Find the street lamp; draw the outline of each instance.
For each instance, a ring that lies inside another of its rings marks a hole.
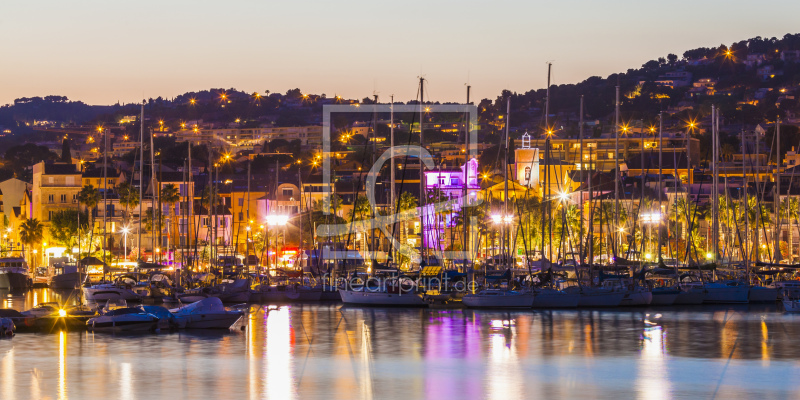
[[[124,252],[124,256],[126,261],[128,260],[127,257],[127,235],[129,232],[129,228],[127,227],[123,227],[121,230],[122,234],[123,232]]]

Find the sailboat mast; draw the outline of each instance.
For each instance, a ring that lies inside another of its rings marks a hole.
[[[505,133],[504,156],[503,162],[504,176],[504,200],[502,222],[501,226],[502,228],[502,235],[503,245],[501,246],[503,261],[506,264],[509,255],[506,247],[507,245],[509,229],[506,226],[506,219],[508,215],[508,162],[509,140],[510,110],[510,95],[507,99],[507,110],[505,128]]]
[[[158,262],[156,258],[155,249],[158,247],[155,240],[155,230],[157,225],[156,221],[160,219],[160,210],[156,210],[156,203],[155,203],[158,190],[156,187],[156,176],[154,158],[154,145],[153,132],[151,131],[150,139],[151,179],[151,187],[152,191],[151,198],[152,227],[152,235],[153,239],[152,244],[152,258],[154,262]]]
[[[743,257],[745,257],[745,272],[749,275],[750,248],[749,245],[750,240],[749,237],[750,233],[749,230],[749,215],[748,186],[745,157],[746,151],[746,146],[744,130],[742,130],[741,133],[742,153],[743,189],[742,198],[745,220],[745,244]]]
[[[583,195],[584,172],[585,168],[584,157],[584,138],[583,134],[584,118],[584,97],[582,94],[580,98],[579,117],[579,163],[580,167],[579,171],[580,175],[581,188],[579,192],[579,213],[580,217],[579,236],[579,254],[580,264],[584,265],[584,225],[583,220],[584,216]]]
[[[780,170],[781,166],[780,141],[780,120],[779,116],[776,120],[776,162],[775,181],[776,183],[774,199],[774,207],[776,218],[775,217],[774,236],[773,242],[774,246],[773,257],[772,263],[776,263],[780,262],[780,248],[779,244],[780,234],[779,230],[780,228],[780,186]]]
[[[420,131],[420,144],[419,165],[420,197],[419,202],[421,213],[422,222],[421,227],[421,239],[420,244],[421,254],[421,263],[426,257],[426,247],[425,243],[426,237],[426,225],[427,215],[425,207],[426,205],[426,198],[424,168],[424,164],[422,161],[422,148],[424,145],[424,133],[423,124],[424,116],[423,112],[424,108],[424,78],[420,76],[420,98],[419,111],[420,117],[419,121]]]
[[[617,252],[618,236],[617,232],[620,228],[619,221],[619,182],[620,178],[619,151],[619,136],[620,132],[619,111],[620,104],[619,99],[620,88],[618,84],[616,87],[615,100],[615,151],[614,155],[615,163],[615,203],[614,216],[615,214],[614,226],[612,232],[612,237],[615,238],[613,242],[612,251],[616,257]]]
[[[719,136],[718,128],[715,122],[718,111],[714,105],[712,105],[712,148],[713,160],[712,165],[713,171],[712,206],[712,233],[711,237],[713,242],[713,258],[716,263],[719,253],[719,186],[718,149],[719,143],[718,134]]]
[[[662,259],[661,242],[661,224],[663,216],[662,213],[662,197],[664,192],[662,186],[663,162],[663,113],[659,112],[659,128],[658,132],[659,138],[659,160],[658,193],[659,214],[657,234],[658,235],[657,246],[658,247],[657,252],[658,262],[660,263]]]
[[[468,223],[466,213],[466,209],[468,202],[469,190],[468,192],[469,172],[469,144],[470,122],[468,108],[470,101],[470,92],[471,86],[467,84],[466,103],[465,111],[467,111],[465,115],[465,139],[464,143],[465,149],[464,177],[463,182],[463,194],[460,212],[463,226],[463,243],[462,248],[464,257],[463,258],[463,272],[467,274],[466,267],[469,243],[468,228]]]
[[[144,99],[141,106],[140,127],[140,141],[139,145],[140,153],[139,190],[139,216],[138,221],[137,260],[141,261],[142,258],[141,253],[142,226],[143,188],[144,160],[143,155],[144,154],[143,147],[144,125]]]
[[[396,216],[395,181],[395,169],[394,148],[395,144],[394,139],[394,118],[393,105],[394,107],[393,95],[390,95],[390,200],[391,198],[390,207],[390,211],[393,216],[392,231],[392,240],[395,240]],[[392,261],[395,265],[397,263],[395,246],[392,246]]]
[[[107,261],[106,260],[107,242],[107,214],[108,210],[107,199],[107,194],[108,190],[107,185],[107,169],[108,147],[108,128],[104,132],[104,143],[103,168],[104,170],[103,175],[104,179],[103,190],[104,190],[103,197],[104,208],[103,215],[103,262]]]

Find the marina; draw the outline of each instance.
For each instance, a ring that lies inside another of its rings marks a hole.
[[[491,310],[358,307],[335,304],[296,304],[254,306],[243,321],[243,330],[181,330],[170,333],[109,334],[80,331],[17,334],[13,339],[0,339],[0,387],[4,398],[151,398],[155,397],[256,398],[375,398],[390,399],[459,397],[468,399],[545,397],[554,399],[593,398],[604,399],[623,398],[654,399],[685,398],[765,399],[792,398],[800,395],[800,383],[795,379],[800,348],[792,333],[800,328],[800,315],[784,313],[779,304],[755,305],[703,305],[688,309],[676,306],[639,308],[548,310]],[[3,299],[6,308],[29,309],[38,301],[63,301],[67,298],[43,288]]]

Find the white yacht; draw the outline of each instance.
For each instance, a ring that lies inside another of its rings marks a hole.
[[[27,263],[22,257],[5,257],[0,259],[0,289],[24,289],[30,287],[32,284],[32,279],[30,275]]]
[[[138,307],[125,307],[110,310],[99,316],[89,319],[86,323],[88,329],[92,331],[103,332],[141,332],[154,331],[160,319]]]
[[[104,283],[82,288],[85,300],[89,302],[100,302],[121,300],[130,301],[141,301],[143,295],[134,291],[132,286],[121,283]]]
[[[417,287],[413,280],[406,278],[392,278],[373,281],[376,285],[351,285],[349,288],[339,289],[339,293],[342,299],[343,303],[357,305],[392,306],[416,306],[420,307],[427,306],[427,302],[423,298],[422,294],[418,292]]]

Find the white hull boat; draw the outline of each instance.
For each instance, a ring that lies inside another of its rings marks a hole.
[[[797,300],[783,299],[782,302],[784,306],[785,310],[785,311],[794,313],[795,312],[800,312],[800,300]]]
[[[412,292],[406,293],[390,293],[386,291],[371,291],[367,289],[355,290],[339,289],[339,293],[344,304],[384,306],[427,306],[421,295]]]
[[[777,301],[778,297],[778,289],[758,286],[752,286],[749,290],[748,298],[750,303],[773,303]]]
[[[171,310],[179,328],[194,329],[228,329],[238,321],[242,317],[242,312],[225,309],[220,298],[210,297],[195,303]]]
[[[652,292],[640,287],[633,290],[628,290],[623,292],[624,294],[623,300],[620,302],[620,306],[646,306],[651,304],[653,297]]]
[[[311,302],[316,301],[320,301],[322,294],[322,290],[318,288],[314,288],[305,286],[294,288],[289,288],[285,293],[285,295],[289,300],[302,302],[307,301]]]
[[[462,303],[469,308],[528,308],[532,307],[534,300],[534,294],[531,292],[523,292],[508,290],[485,289],[475,294],[467,294],[462,299]]]
[[[578,306],[580,299],[580,294],[568,293],[554,289],[548,289],[538,289],[534,290],[534,296],[532,306],[534,308],[574,308]]]
[[[112,284],[101,284],[88,287],[83,287],[83,293],[86,301],[93,302],[102,302],[123,300],[128,301],[141,301],[142,296],[130,289]]]
[[[99,332],[143,332],[154,331],[158,326],[159,318],[139,308],[131,307],[121,308],[112,310],[100,316],[88,320],[86,324],[89,330]]]
[[[782,300],[786,298],[792,299],[796,299],[800,298],[800,281],[777,281],[768,286],[768,287],[777,289],[777,299]]]

